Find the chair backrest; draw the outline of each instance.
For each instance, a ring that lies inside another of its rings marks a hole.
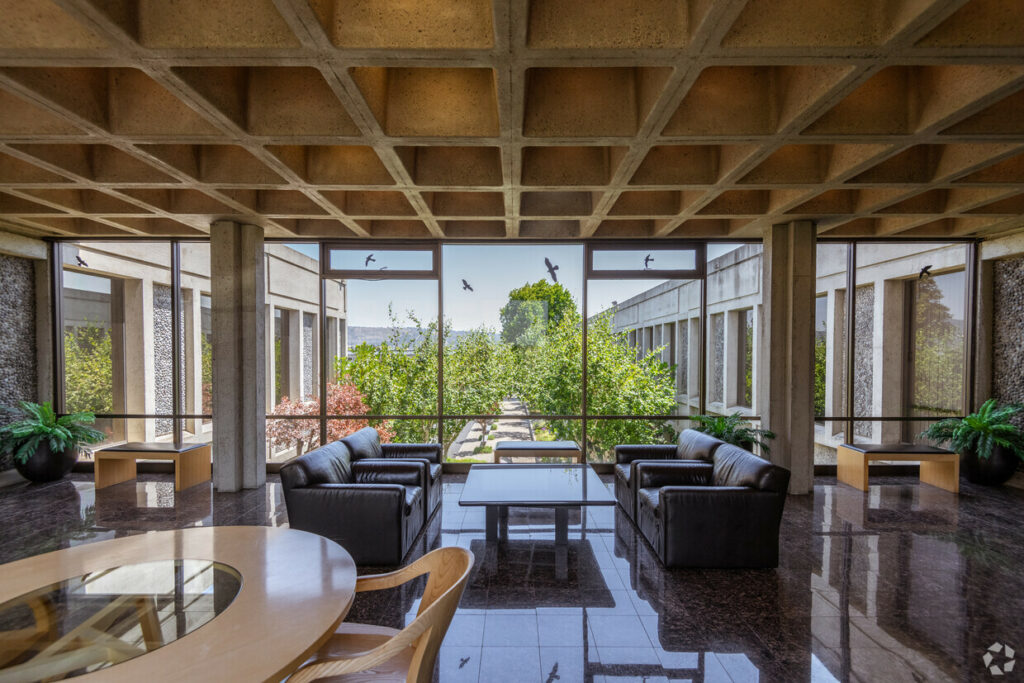
[[[714,451],[712,481],[715,486],[741,486],[759,490],[786,493],[791,472],[732,444],[723,444]]]
[[[713,454],[724,442],[710,435],[691,429],[687,429],[680,432],[676,454],[676,459],[689,460],[703,460],[707,462],[712,462]]]
[[[341,441],[349,449],[351,456],[351,460],[355,461],[367,458],[382,458],[383,454],[378,433],[373,427],[365,427],[341,439]]]
[[[415,638],[415,651],[407,678],[407,683],[417,683],[432,680],[434,666],[441,645],[465,589],[474,561],[473,553],[465,548],[454,546],[438,548],[419,560],[429,566],[429,575],[415,620],[396,636],[395,640],[403,639],[403,634],[408,634],[411,641]]]
[[[319,484],[338,483],[349,483],[351,479],[351,465],[349,451],[344,444],[336,441],[311,451],[284,464],[280,471],[282,486],[285,491]]]

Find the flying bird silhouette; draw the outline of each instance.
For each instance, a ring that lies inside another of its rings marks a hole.
[[[388,266],[383,266],[378,269],[382,271],[388,269]]]
[[[557,276],[555,272],[560,267],[552,264],[549,258],[545,257],[544,261],[547,269],[553,282],[557,283]]]
[[[463,290],[474,291],[473,287],[464,279],[462,279]]]
[[[546,680],[546,683],[552,683],[557,680],[560,680],[561,676],[557,674],[558,668],[558,663],[556,662],[553,667]]]
[[[472,658],[468,657],[464,657],[466,658],[460,658],[459,669],[462,669],[465,665]]]
[[[923,279],[926,276],[931,276],[931,271],[932,265],[927,265],[921,269],[919,275],[919,280]]]
[[[366,258],[364,262],[364,267],[367,267],[370,262],[375,262],[376,260],[373,256],[372,252]]]
[[[645,270],[649,269],[649,262],[653,262],[655,259],[652,258],[650,254],[649,254],[645,257],[644,262],[644,268]]]
[[[76,255],[76,259],[79,266],[86,267],[88,267],[88,265],[80,256]]]

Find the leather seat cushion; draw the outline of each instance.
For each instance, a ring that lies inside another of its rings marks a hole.
[[[421,487],[417,486],[405,486],[406,493],[405,500],[405,514],[410,514],[416,507],[423,496]]]
[[[656,488],[643,488],[638,493],[638,506],[645,507],[657,512],[660,504],[660,489]]]
[[[367,458],[383,458],[383,452],[377,431],[371,427],[366,427],[340,440],[347,446],[351,454],[353,460],[357,460]]]
[[[630,464],[617,464],[614,469],[616,478],[628,485],[630,483],[631,469]]]
[[[429,465],[430,479],[433,482],[437,481],[441,475],[442,471],[442,464],[437,464],[432,463]]]

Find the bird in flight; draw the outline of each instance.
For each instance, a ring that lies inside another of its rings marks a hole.
[[[80,256],[76,255],[76,259],[79,266],[84,267],[88,267],[88,265]]]
[[[927,265],[921,269],[919,275],[919,280],[923,279],[926,276],[931,276],[931,271],[932,265]]]
[[[460,658],[459,669],[462,669],[465,665],[470,659],[470,657],[463,657],[465,658]]]
[[[655,259],[651,257],[650,253],[645,257],[644,262],[644,268],[645,270],[649,269],[649,263],[654,261]]]
[[[553,282],[557,283],[557,276],[555,272],[560,267],[552,264],[549,258],[545,257],[544,261],[547,269]]]
[[[367,256],[364,262],[364,267],[368,267],[369,262],[375,262],[376,260],[373,256],[372,252],[371,254],[367,255]]]
[[[546,683],[552,683],[557,680],[562,679],[558,673],[558,663],[556,662],[553,667],[546,680]]]
[[[464,279],[462,279],[463,290],[474,291],[473,287]]]

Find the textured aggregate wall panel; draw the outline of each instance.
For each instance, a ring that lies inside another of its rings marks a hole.
[[[0,335],[4,341],[0,346],[0,394],[5,405],[21,400],[37,401],[37,370],[35,320],[35,286],[33,261],[0,254]],[[0,459],[0,470],[9,469],[12,465],[9,457],[5,456]],[[0,423],[6,423],[8,419],[5,414],[0,414]]]

